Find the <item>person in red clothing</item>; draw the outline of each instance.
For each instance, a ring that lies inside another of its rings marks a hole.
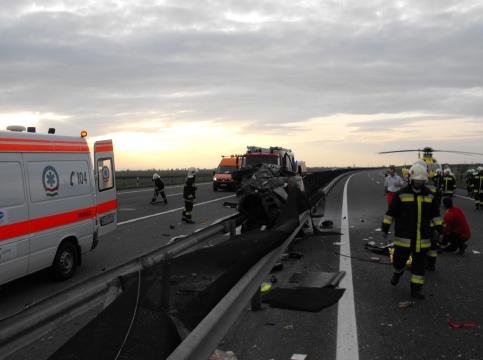
[[[465,242],[469,240],[471,236],[471,231],[469,225],[463,212],[459,207],[453,205],[452,198],[447,197],[443,199],[444,208],[447,209],[443,221],[443,244],[450,244],[443,250],[451,252],[459,249],[459,254],[463,254],[467,246]]]

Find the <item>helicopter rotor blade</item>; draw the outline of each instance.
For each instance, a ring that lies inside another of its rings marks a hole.
[[[411,149],[409,150],[403,150],[387,151],[377,153],[379,154],[386,154],[393,153],[410,152],[420,152],[423,150],[419,149]]]
[[[483,153],[478,153],[462,151],[445,150],[441,150],[437,149],[439,150],[433,150],[433,152],[440,152],[453,153],[469,155],[483,155]]]

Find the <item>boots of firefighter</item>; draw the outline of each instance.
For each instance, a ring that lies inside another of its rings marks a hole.
[[[394,286],[396,286],[398,283],[403,273],[404,272],[394,272],[392,278],[391,277],[390,283]]]
[[[425,299],[425,298],[424,294],[421,293],[422,287],[422,285],[411,282],[410,284],[411,290],[411,297],[418,299]]]
[[[163,190],[162,197],[164,201],[164,204],[167,204],[168,200],[167,202],[167,197],[165,193],[164,192]]]
[[[467,247],[467,246],[462,240],[459,245],[459,249],[458,253],[459,255],[463,255],[464,254]]]
[[[436,256],[432,256],[428,255],[427,259],[426,268],[428,270],[433,271],[437,270],[435,269],[436,261],[437,257]]]
[[[192,220],[191,212],[186,212],[185,215],[186,213],[186,217],[185,222],[189,224],[192,224],[196,222]]]
[[[183,209],[182,216],[182,221],[186,221],[187,219],[186,211],[184,210]]]

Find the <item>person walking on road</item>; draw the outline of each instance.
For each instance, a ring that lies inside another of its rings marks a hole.
[[[184,206],[185,206],[182,215],[182,220],[189,224],[195,223],[192,219],[192,211],[194,206],[194,202],[196,197],[196,193],[197,187],[193,184],[195,184],[195,179],[196,169],[193,167],[189,167],[183,190]]]
[[[396,169],[394,165],[391,165],[390,167],[388,176],[385,177],[385,181],[384,185],[385,189],[385,193],[387,196],[388,206],[390,205],[394,195],[399,189],[405,186],[406,186],[406,182],[398,175],[396,173]]]
[[[155,173],[152,178],[152,179],[154,183],[154,192],[153,197],[151,201],[151,203],[155,203],[160,195],[164,201],[165,204],[167,204],[167,199],[164,188],[165,186],[159,174]]]
[[[442,220],[439,209],[434,196],[428,188],[424,185],[428,178],[427,168],[416,162],[410,169],[410,183],[395,194],[390,206],[384,217],[382,229],[385,240],[393,222],[395,222],[395,231],[393,265],[394,271],[391,281],[391,285],[397,285],[404,272],[408,258],[412,255],[412,263],[411,267],[412,275],[410,281],[411,296],[420,299],[425,299],[421,292],[424,280],[427,252],[434,237],[438,238],[442,230]]]
[[[443,220],[443,245],[449,244],[444,250],[445,251],[452,252],[459,249],[458,254],[464,254],[465,250],[467,247],[466,242],[471,238],[471,231],[469,225],[463,212],[459,207],[453,205],[453,200],[449,197],[443,199],[443,205],[446,210]]]

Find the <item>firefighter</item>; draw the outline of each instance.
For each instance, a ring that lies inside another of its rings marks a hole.
[[[452,197],[455,189],[456,189],[456,181],[455,176],[450,172],[452,171],[448,168],[444,169],[444,174],[442,188],[442,193],[443,197],[447,196]]]
[[[479,166],[477,169],[477,173],[475,173],[474,178],[474,197],[476,209],[480,209],[483,205],[483,167]]]
[[[396,174],[396,169],[394,165],[390,165],[389,172],[388,176],[385,179],[384,185],[385,189],[385,193],[387,196],[388,206],[390,205],[394,195],[398,190],[406,185],[404,181],[400,176]]]
[[[463,212],[459,207],[453,205],[452,199],[450,197],[443,199],[443,204],[446,211],[443,221],[443,245],[450,244],[443,250],[451,252],[459,249],[458,253],[462,255],[467,247],[466,242],[471,238],[471,231],[469,225]]]
[[[185,206],[182,215],[182,220],[189,224],[195,223],[192,219],[192,214],[193,206],[196,196],[196,192],[197,188],[194,184],[195,180],[196,169],[193,167],[189,167],[183,190],[183,195]]]
[[[384,218],[382,228],[384,239],[386,239],[391,225],[395,221],[395,231],[393,265],[394,271],[391,281],[391,285],[397,285],[405,269],[408,258],[412,255],[412,263],[411,267],[412,275],[410,282],[411,296],[420,299],[425,299],[421,291],[424,280],[427,251],[431,246],[432,238],[439,238],[442,228],[442,222],[439,209],[434,196],[425,184],[428,178],[427,167],[416,162],[410,169],[410,184],[397,192]]]
[[[156,174],[153,174],[152,180],[154,183],[154,190],[153,197],[151,201],[151,203],[155,203],[157,200],[160,194],[163,199],[165,204],[167,204],[167,198],[164,189],[164,184],[159,175],[160,174],[154,173]]]
[[[439,167],[438,169],[436,169],[435,173],[432,177],[431,180],[439,193],[441,193],[442,189],[443,181],[442,171]]]
[[[467,191],[467,195],[469,196],[473,196],[474,190],[474,169],[469,169],[466,171],[465,178],[466,185]]]

